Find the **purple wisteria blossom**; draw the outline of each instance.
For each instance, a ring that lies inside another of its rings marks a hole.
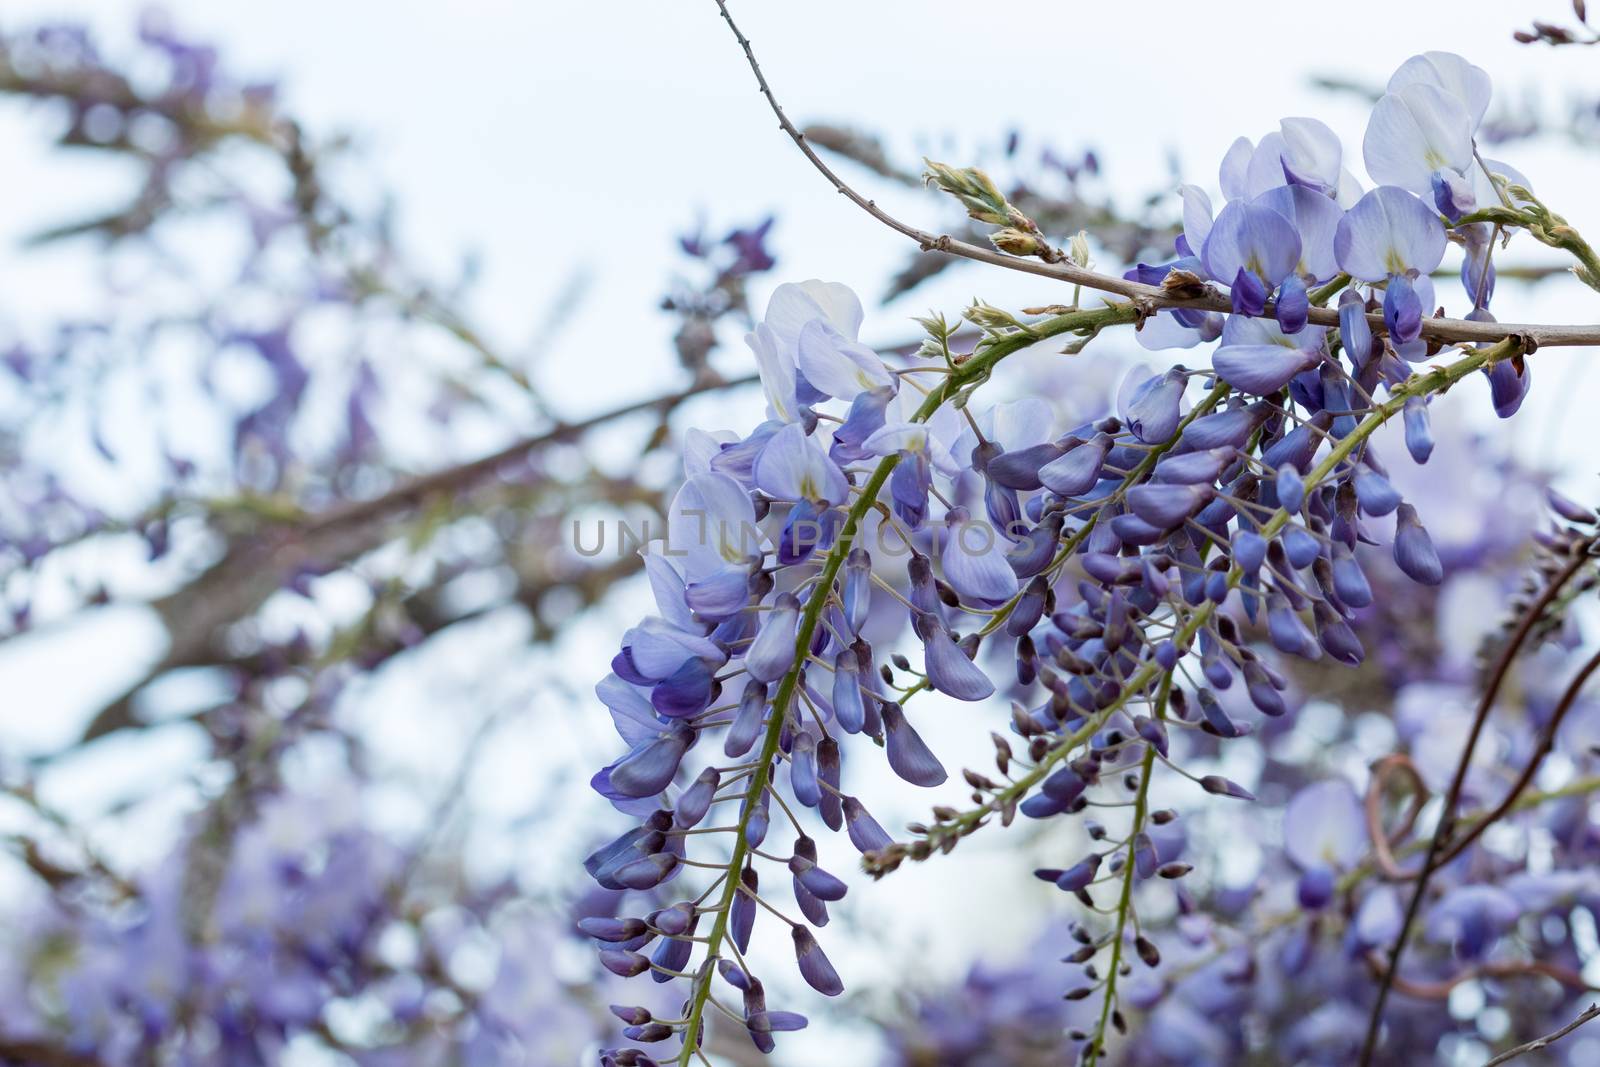
[[[16,893],[0,973],[0,1061],[66,1067],[335,1063],[372,1067],[583,1062],[608,1067],[811,1061],[845,1034],[856,1060],[902,1066],[1478,1063],[1533,1054],[1576,1067],[1600,1056],[1583,1024],[1595,974],[1600,716],[1590,615],[1600,576],[1600,515],[1578,477],[1561,496],[1500,422],[1533,403],[1532,370],[1556,348],[1600,345],[1600,327],[1542,322],[1511,303],[1529,278],[1600,288],[1600,256],[1515,166],[1483,155],[1517,125],[1483,69],[1442,51],[1405,59],[1352,130],[1296,115],[1223,145],[1218,172],[1172,176],[1158,197],[1132,199],[1094,146],[1040,146],[1019,130],[972,148],[986,171],[924,160],[924,192],[967,217],[936,229],[855,181],[919,185],[879,139],[843,126],[796,127],[756,69],[772,117],[839,194],[918,249],[887,287],[841,255],[838,281],[766,282],[778,262],[776,217],[690,227],[665,298],[672,349],[610,409],[568,411],[552,387],[641,369],[609,320],[576,331],[583,347],[549,360],[586,280],[555,293],[528,350],[505,346],[477,316],[473,280],[414,271],[381,196],[353,195],[352,139],[299,120],[271,86],[234,77],[222,53],[150,15],[124,64],[71,26],[0,32],[0,96],[37,102],[43,128],[82,160],[116,160],[132,192],[36,235],[47,247],[102,241],[88,300],[61,320],[13,306],[0,343],[0,443],[11,465],[0,494],[0,634],[19,659],[130,601],[166,636],[145,672],[72,724],[24,705],[29,728],[77,736],[0,751],[0,807]],[[904,317],[895,299],[959,263],[1014,271],[1031,304]],[[105,760],[170,745],[182,770],[93,815]],[[492,706],[458,766],[439,767],[464,712]],[[531,198],[529,247],[575,202]],[[905,867],[954,863],[929,899]],[[929,931],[903,959],[890,939],[903,918]],[[738,0],[719,11],[754,69]],[[1539,26],[1529,40],[1573,43],[1595,32]],[[896,922],[861,904],[883,878]],[[1507,261],[1534,244],[1561,262]]]
[[[1235,1062],[1252,964],[1244,947],[1207,960],[1207,917],[1194,908],[1190,835],[1179,810],[1152,807],[1151,778],[1173,768],[1222,804],[1244,809],[1280,788],[1226,774],[1228,743],[1294,732],[1301,673],[1396,666],[1368,625],[1395,574],[1423,589],[1444,586],[1448,563],[1391,464],[1428,464],[1438,450],[1428,402],[1470,372],[1489,372],[1498,412],[1507,415],[1526,389],[1525,344],[1512,337],[1417,373],[1411,366],[1440,358],[1433,280],[1452,242],[1467,249],[1471,322],[1489,322],[1491,251],[1475,216],[1479,178],[1510,212],[1513,177],[1480,162],[1472,139],[1489,100],[1486,77],[1458,57],[1433,52],[1406,62],[1374,109],[1363,148],[1370,190],[1350,173],[1339,137],[1317,119],[1288,118],[1258,142],[1237,140],[1222,162],[1220,208],[1202,188],[1185,184],[1174,259],[1127,270],[1134,302],[1010,312],[978,301],[964,315],[979,337],[963,347],[942,316],[925,317],[922,348],[889,357],[860,342],[861,305],[837,282],[781,286],[749,338],[768,400],[768,421],[750,433],[702,437],[697,462],[728,475],[750,499],[720,504],[719,514],[760,517],[756,551],[715,562],[721,595],[694,604],[689,583],[655,582],[658,614],[629,632],[601,694],[616,715],[618,686],[649,687],[654,722],[627,719],[628,753],[594,782],[643,821],[587,861],[602,885],[640,891],[689,880],[687,912],[713,925],[637,919],[640,940],[618,967],[686,981],[684,1017],[648,1039],[675,1039],[684,1064],[703,1048],[707,1007],[739,991],[750,1038],[765,1053],[779,1028],[745,952],[760,919],[786,926],[800,980],[829,998],[846,988],[818,933],[849,880],[818,865],[814,823],[844,833],[875,877],[949,850],[987,823],[1067,818],[1085,831],[1033,874],[1112,922],[1074,930],[1064,997],[1102,1007],[1066,1035],[1083,1063],[1097,1063],[1132,1009],[1151,1015],[1132,1062]],[[1287,924],[1335,915],[1371,862],[1402,879],[1394,853],[1419,816],[1389,837],[1382,804],[1337,775],[1302,783],[1284,805],[1282,846],[1271,862],[1288,876]],[[1130,373],[1107,409],[1059,420],[1039,397],[993,406],[974,399],[1004,357],[1064,332],[1090,340],[1107,326],[1132,322],[1148,350],[1217,344],[1206,365]],[[985,706],[1009,697],[1008,730],[993,732],[995,775],[966,771],[973,809],[943,806],[897,841],[849,789],[880,745],[895,777],[933,788],[949,775],[907,714],[931,702]],[[1064,253],[982,172],[929,162],[928,179],[988,226],[1001,253],[1082,267],[1090,252],[1081,237]],[[1425,916],[1426,936],[1479,960],[1516,922],[1506,891],[1459,890]],[[1333,973],[1345,988],[1408,935],[1414,911],[1387,890],[1365,895]],[[1360,1009],[1346,1003],[1293,1026],[1289,1046],[1348,1057],[1347,1043],[1327,1042]],[[1188,921],[1162,940],[1143,933],[1142,909],[1162,899]],[[798,918],[782,909],[769,888],[776,863],[791,873]],[[704,816],[707,795],[730,814],[698,841],[683,831]],[[1095,819],[1097,805],[1133,808],[1121,838]],[[1278,961],[1285,974],[1308,968],[1310,931]],[[1397,764],[1419,788],[1438,788],[1419,754]],[[1391,418],[1405,430],[1395,453],[1375,435]],[[607,1051],[603,1063],[646,1063],[643,1050]],[[1558,554],[1588,535],[1566,531],[1547,546]],[[726,728],[723,744],[700,746],[701,734]],[[1198,970],[1162,987],[1168,967]],[[1221,913],[1243,907],[1215,888]]]

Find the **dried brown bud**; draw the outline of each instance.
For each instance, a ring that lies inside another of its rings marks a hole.
[[[997,785],[989,778],[970,769],[964,769],[963,775],[966,782],[977,791],[993,791]]]
[[[1193,299],[1206,295],[1207,289],[1205,282],[1197,275],[1184,269],[1173,269],[1162,279],[1161,288],[1166,294],[1178,299]]]

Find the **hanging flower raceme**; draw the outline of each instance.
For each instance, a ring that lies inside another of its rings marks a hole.
[[[1514,405],[1528,379],[1506,344],[1419,375],[1409,365],[1435,358],[1422,336],[1451,232],[1473,257],[1474,316],[1485,321],[1491,263],[1483,234],[1460,222],[1475,191],[1473,132],[1486,98],[1470,65],[1433,53],[1407,62],[1375,112],[1364,149],[1375,188],[1363,193],[1332,130],[1313,119],[1289,118],[1259,142],[1237,141],[1222,164],[1220,211],[1199,187],[1183,187],[1183,230],[1170,263],[1135,266],[1126,277],[1185,293],[1225,285],[1232,314],[1190,308],[1058,307],[1028,321],[982,303],[966,313],[981,336],[972,352],[952,352],[954,329],[932,316],[923,348],[895,364],[859,341],[860,303],[840,286],[815,281],[780,288],[750,338],[768,400],[767,420],[748,434],[698,435],[670,524],[674,542],[692,514],[756,532],[649,563],[659,614],[630,630],[601,693],[629,750],[595,777],[596,788],[641,822],[589,858],[602,885],[652,893],[616,966],[688,982],[685,1016],[658,1036],[678,1035],[685,1063],[700,1046],[708,1002],[739,992],[751,1041],[764,1052],[802,1017],[772,1010],[744,955],[759,922],[785,926],[800,977],[824,996],[845,988],[817,933],[849,886],[821,831],[841,831],[875,877],[950,849],[981,826],[1015,817],[1081,819],[1088,844],[1035,874],[1116,919],[1114,930],[1072,952],[1068,999],[1100,993],[1114,1009],[1127,950],[1154,969],[1165,951],[1137,931],[1140,900],[1177,891],[1190,868],[1176,814],[1149,806],[1151,777],[1213,747],[1293,719],[1295,660],[1357,668],[1372,654],[1361,623],[1377,602],[1368,545],[1384,543],[1400,574],[1425,586],[1442,582],[1446,564],[1372,439],[1385,420],[1403,420],[1405,455],[1426,463],[1435,450],[1428,400],[1471,370],[1488,369],[1500,407]],[[1066,411],[1040,395],[989,408],[976,397],[1002,358],[1062,333],[1090,334],[1135,322],[1147,349],[1218,343],[1205,370],[1173,367],[1127,375],[1113,403]],[[881,758],[894,778],[930,788],[948,780],[944,762],[913,724],[925,703],[996,713],[1009,697],[1007,731],[993,731],[996,776],[967,770],[974,809],[942,807],[896,842],[849,788]],[[1347,787],[1329,786],[1296,797],[1288,825],[1301,909],[1322,913],[1368,847]],[[985,224],[1008,227],[998,246],[1041,254],[1043,235],[980,173],[930,163],[930,178]],[[1131,790],[1134,821],[1118,844],[1090,816],[1103,803],[1121,809]],[[1203,792],[1251,804],[1252,788],[1217,773],[1190,773]],[[665,910],[666,888],[697,869],[711,874]],[[1082,1047],[1091,1060],[1105,1038],[1105,1015]],[[1462,904],[1461,929],[1495,910]],[[1313,310],[1337,298],[1338,329]],[[772,895],[774,883],[792,889],[794,913]],[[1372,904],[1370,931],[1388,921]],[[645,1062],[635,1049],[610,1062]]]

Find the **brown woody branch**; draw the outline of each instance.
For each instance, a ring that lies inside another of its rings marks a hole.
[[[1600,1015],[1600,1004],[1592,1004],[1571,1022],[1552,1033],[1510,1049],[1488,1060],[1483,1067],[1496,1067],[1528,1053],[1542,1050]]]
[[[937,252],[1060,281],[1125,298],[1147,312],[1168,308],[1232,312],[1230,298],[1209,288],[1200,296],[1175,296],[1164,289],[1082,268],[1067,260],[1051,263],[1007,254],[920,229],[898,219],[843,181],[812,148],[805,136],[785,115],[757,62],[750,43],[732,19],[725,0],[715,1],[743,51],[760,89],[783,130],[835,189],[880,222],[916,242],[924,251]],[[1424,318],[1420,335],[1427,340],[1443,343],[1490,343],[1512,338],[1518,338],[1526,354],[1541,346],[1600,345],[1600,325],[1549,325],[1477,322],[1450,318]],[[1311,307],[1308,321],[1317,325],[1338,326],[1338,310]],[[1385,329],[1382,315],[1374,312],[1367,317],[1375,330]],[[1263,315],[1275,313],[1270,304]]]
[[[1444,844],[1454,830],[1458,804],[1477,744],[1492,708],[1519,652],[1561,592],[1592,560],[1587,551],[1574,549],[1567,563],[1549,578],[1542,592],[1523,612],[1515,630],[1496,658],[1479,701],[1439,817],[1420,868],[1386,967],[1382,969],[1375,1000],[1369,1019],[1360,1062],[1364,1067],[1373,1062],[1388,994],[1395,981],[1411,928],[1415,922],[1432,876],[1442,864]]]

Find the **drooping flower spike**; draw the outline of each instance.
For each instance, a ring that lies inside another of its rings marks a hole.
[[[718,544],[651,567],[660,615],[631,630],[603,692],[629,748],[594,784],[642,823],[590,858],[601,884],[650,887],[709,870],[705,914],[727,914],[701,942],[656,949],[656,973],[689,981],[680,1059],[693,1057],[713,985],[740,991],[751,1041],[765,1052],[792,1018],[770,1009],[742,954],[758,921],[782,916],[802,979],[825,996],[845,987],[817,936],[849,879],[818,862],[820,829],[842,831],[876,877],[950,849],[981,826],[1013,819],[1082,818],[1087,844],[1035,874],[1117,920],[1114,930],[1068,957],[1085,971],[1068,1000],[1100,990],[1114,1013],[1123,946],[1155,968],[1165,953],[1138,931],[1136,881],[1168,886],[1184,909],[1185,844],[1147,804],[1155,772],[1294,718],[1293,660],[1354,669],[1373,660],[1364,622],[1380,598],[1373,560],[1426,587],[1443,583],[1447,562],[1389,463],[1402,453],[1423,464],[1437,452],[1428,401],[1468,372],[1488,370],[1498,407],[1519,403],[1527,372],[1507,342],[1427,372],[1410,368],[1434,357],[1422,335],[1451,233],[1472,256],[1473,315],[1484,320],[1492,266],[1483,233],[1462,222],[1478,191],[1473,134],[1488,98],[1471,66],[1434,54],[1408,61],[1375,110],[1363,150],[1375,187],[1363,193],[1332,130],[1313,119],[1289,118],[1259,142],[1235,141],[1222,165],[1220,210],[1202,189],[1184,185],[1176,259],[1132,267],[1125,277],[1185,293],[1225,287],[1231,314],[1179,307],[1054,308],[1028,321],[982,303],[968,310],[980,340],[959,354],[942,318],[922,319],[930,338],[914,355],[885,358],[859,342],[860,302],[824,282],[782,289],[751,335],[770,410],[752,432],[699,439],[686,502],[724,518],[764,517],[748,552]],[[1127,374],[1111,408],[1029,397],[993,408],[976,398],[1002,358],[1065,332],[1087,336],[1116,323],[1136,323],[1145,348],[1216,346],[1207,363]],[[974,809],[942,808],[898,842],[846,787],[874,765],[915,786],[947,781],[942,754],[911,723],[925,702],[980,719],[1008,701],[993,737],[997,777],[967,770]],[[1288,821],[1299,908],[1323,914],[1364,854],[1349,787],[1334,785],[1297,796]],[[930,164],[930,174],[1014,255],[1041,255],[1043,234],[980,172]],[[1201,790],[1229,803],[1254,803],[1253,786],[1218,773],[1191,773]],[[1131,791],[1135,819],[1120,846],[1085,812],[1124,805]],[[1393,454],[1373,436],[1389,418],[1405,426]],[[1377,903],[1356,924],[1377,937],[1389,922]],[[644,941],[684,936],[646,914]],[[797,911],[770,895],[777,863]],[[1474,903],[1455,909],[1461,924],[1497,914]],[[1337,328],[1312,311],[1337,297]],[[1092,1060],[1105,1038],[1105,1022],[1082,1046]],[[1112,945],[1117,955],[1104,979],[1093,963]]]

